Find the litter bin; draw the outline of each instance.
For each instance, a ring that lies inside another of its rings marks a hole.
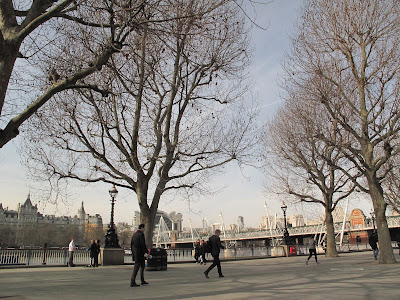
[[[155,270],[167,270],[167,253],[165,249],[161,248],[154,248],[150,249],[150,255],[147,260],[146,266],[145,268],[150,271]]]
[[[289,254],[290,252],[290,255],[297,255],[297,248],[292,246],[290,248]]]

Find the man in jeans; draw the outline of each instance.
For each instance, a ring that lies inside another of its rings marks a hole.
[[[219,257],[220,249],[224,249],[224,248],[221,244],[220,238],[219,237],[221,232],[219,229],[215,230],[215,234],[209,238],[209,242],[211,247],[211,254],[213,258],[213,262],[209,268],[204,272],[206,278],[209,278],[208,274],[216,265],[218,271],[219,277],[225,277],[222,273],[220,261]]]
[[[314,253],[315,258],[315,262],[318,264],[316,248],[316,241],[312,236],[309,240],[309,255],[306,262],[306,265],[308,265],[309,260],[312,256]]]
[[[73,267],[74,266],[73,261],[74,252],[76,249],[75,242],[74,244],[74,239],[72,236],[71,241],[69,244],[69,260],[68,265],[69,267]]]
[[[379,252],[377,242],[378,244],[378,236],[376,232],[374,231],[369,238],[369,243],[373,251],[374,259],[377,260]]]

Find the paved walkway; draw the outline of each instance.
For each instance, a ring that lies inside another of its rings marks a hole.
[[[85,300],[98,299],[155,299],[258,299],[333,299],[337,300],[358,299],[400,299],[400,264],[390,265],[379,265],[373,258],[372,252],[341,254],[340,258],[330,259],[320,256],[318,266],[313,259],[305,266],[305,256],[260,259],[254,260],[223,262],[222,267],[225,278],[218,278],[216,269],[210,272],[210,278],[206,279],[203,274],[206,267],[193,264],[170,264],[167,271],[146,271],[145,276],[150,285],[133,288],[128,286],[133,266],[111,266],[95,268],[74,267],[76,268],[57,267],[0,269],[0,299],[46,299],[81,299]],[[400,261],[397,253],[396,258]]]

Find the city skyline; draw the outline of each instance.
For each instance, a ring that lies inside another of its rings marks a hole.
[[[205,216],[210,222],[218,222],[221,211],[227,224],[235,223],[239,215],[244,217],[245,226],[256,227],[265,213],[263,202],[267,201],[271,213],[281,214],[280,205],[285,199],[265,192],[263,185],[266,179],[261,172],[247,166],[242,170],[232,165],[226,168],[226,173],[213,178],[213,190],[226,187],[218,194],[191,199],[190,203],[185,199],[172,196],[167,196],[162,199],[159,209],[166,212],[176,211],[182,213],[184,217],[184,227],[188,225],[189,219],[195,225],[201,225],[202,220]],[[285,52],[289,46],[288,34],[294,30],[295,19],[300,15],[298,10],[302,1],[275,2],[257,7],[257,24],[268,30],[252,29],[253,43],[255,50],[253,63],[249,70],[254,82],[253,93],[257,95],[261,103],[260,108],[260,120],[264,122],[273,115],[281,102],[277,82],[277,75],[281,69],[280,63],[284,58]],[[53,214],[68,215],[77,210],[83,200],[87,210],[101,215],[105,224],[109,223],[110,209],[110,198],[108,191],[112,185],[101,183],[86,186],[78,182],[71,182],[67,202],[56,205],[43,202],[38,191],[32,191],[32,199],[45,214]],[[30,190],[30,182],[26,176],[24,168],[19,162],[20,158],[17,152],[20,137],[2,147],[0,154],[0,187],[2,191],[2,196],[0,200],[4,207],[16,207],[17,203],[23,202]],[[133,223],[134,211],[139,209],[135,194],[131,191],[120,189],[115,206],[115,222]],[[295,207],[288,204],[288,214],[322,214],[322,207],[310,205],[299,205]],[[369,211],[372,206],[368,200],[362,201],[356,198],[349,206],[354,208],[362,206],[364,211]]]

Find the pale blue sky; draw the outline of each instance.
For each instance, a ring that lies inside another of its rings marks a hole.
[[[257,227],[263,215],[265,215],[264,201],[267,201],[271,212],[276,212],[281,215],[281,200],[272,195],[265,196],[262,185],[264,178],[262,174],[252,168],[244,170],[245,178],[236,167],[229,167],[227,173],[215,178],[214,182],[220,186],[225,186],[224,190],[216,195],[205,197],[192,201],[189,206],[186,201],[177,199],[160,202],[159,208],[167,212],[175,211],[183,213],[184,227],[188,226],[189,218],[195,226],[200,226],[203,215],[210,222],[220,222],[219,213],[223,213],[225,224],[236,223],[239,215],[243,216],[246,226]],[[281,69],[280,64],[289,45],[288,35],[293,29],[302,0],[276,0],[270,4],[257,7],[257,23],[261,26],[269,29],[265,30],[254,28],[252,33],[255,50],[254,63],[250,71],[255,81],[254,92],[259,98],[262,104],[261,116],[263,120],[271,117],[280,104],[277,76]],[[60,204],[56,206],[49,203],[38,203],[38,199],[32,196],[32,203],[38,204],[40,212],[47,214],[66,215],[75,215],[83,200],[86,212],[92,215],[98,213],[103,217],[103,222],[108,224],[110,217],[110,205],[108,191],[111,186],[100,183],[92,186],[83,186],[79,183],[73,183],[70,190],[71,196],[67,204]],[[11,209],[16,209],[18,203],[23,203],[29,192],[29,183],[26,178],[24,169],[19,162],[19,157],[16,151],[18,143],[18,138],[0,150],[0,188],[1,192],[0,203]],[[120,189],[115,208],[115,221],[132,223],[133,211],[139,210],[136,197],[133,193]],[[370,207],[364,205],[359,199],[354,199],[350,208],[365,206],[364,213],[369,214]],[[288,208],[288,215],[303,212],[303,206]],[[322,212],[322,208],[317,207],[316,212]],[[304,210],[309,210],[308,206]]]

